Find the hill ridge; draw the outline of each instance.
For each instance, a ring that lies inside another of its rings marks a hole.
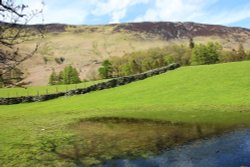
[[[203,36],[216,35],[225,35],[229,33],[236,32],[242,32],[249,33],[250,36],[250,29],[243,27],[229,26],[217,24],[210,24],[194,22],[176,22],[164,21],[160,21],[158,22],[132,22],[116,24],[89,25],[86,24],[78,25],[59,23],[36,24],[26,24],[28,25],[15,24],[22,27],[35,28],[41,29],[42,28],[47,30],[47,32],[62,32],[66,31],[66,27],[68,26],[77,27],[85,26],[89,27],[108,26],[114,27],[114,32],[118,32],[122,30],[126,30],[138,32],[143,32],[154,33],[159,34],[159,30],[163,30],[164,29],[168,31],[168,33],[167,34],[161,33],[167,39],[171,39],[171,37],[176,37],[174,38],[179,37],[179,35],[187,37]],[[0,20],[0,25],[8,24],[10,23],[2,22]],[[177,32],[175,36],[173,32]]]

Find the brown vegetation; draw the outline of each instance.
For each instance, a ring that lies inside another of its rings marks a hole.
[[[87,79],[96,79],[98,76],[98,69],[103,61],[112,57],[121,57],[130,53],[140,51],[145,51],[152,48],[161,48],[173,45],[181,45],[188,46],[191,37],[196,44],[201,43],[203,44],[209,42],[207,41],[219,42],[225,50],[230,51],[238,49],[239,42],[243,44],[246,51],[250,49],[250,30],[242,28],[237,28],[214,25],[208,25],[193,23],[179,23],[163,22],[153,23],[148,22],[144,23],[138,23],[118,24],[99,26],[77,26],[56,24],[42,25],[26,26],[30,29],[35,29],[43,27],[47,32],[45,35],[44,39],[40,40],[40,46],[36,55],[30,59],[25,61],[20,67],[26,77],[25,82],[31,82],[31,85],[47,85],[49,76],[54,68],[58,72],[68,65],[70,64],[80,72],[80,77],[82,80]],[[27,51],[31,51],[34,47],[34,42],[39,41],[32,36],[29,40],[18,46]],[[58,64],[55,59],[62,57],[66,59]]]

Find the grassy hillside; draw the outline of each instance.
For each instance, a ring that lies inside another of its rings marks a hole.
[[[26,166],[33,165],[37,163],[33,158],[41,156],[38,154],[41,144],[41,140],[47,139],[63,141],[76,133],[68,125],[76,122],[83,118],[98,117],[116,117],[135,118],[157,120],[162,120],[176,122],[207,124],[219,125],[236,126],[244,124],[249,126],[250,118],[250,78],[248,74],[250,70],[250,60],[243,62],[199,66],[185,67],[157,76],[123,86],[119,87],[72,97],[64,97],[50,101],[6,106],[0,106],[0,163],[6,166]]]
[[[40,86],[27,87],[21,88],[23,87],[11,88],[0,88],[0,97],[12,97],[29,96],[34,96],[38,95],[51,94],[59,92],[64,92],[75,89],[80,88],[84,88],[100,82],[102,82],[105,80],[97,80],[95,81],[89,81],[77,84],[62,85],[58,85]]]
[[[249,30],[218,26],[212,26],[196,24],[172,23],[142,23],[134,24],[129,24],[94,26],[68,26],[66,25],[57,31],[57,27],[52,27],[53,31],[46,32],[43,39],[31,39],[20,45],[21,50],[27,52],[34,49],[36,43],[39,43],[39,48],[36,55],[22,64],[22,68],[27,77],[25,81],[37,86],[46,85],[50,74],[54,68],[57,72],[61,70],[67,65],[71,64],[79,70],[82,79],[92,79],[96,76],[98,67],[100,66],[100,62],[110,57],[120,57],[127,53],[159,47],[175,44],[182,44],[188,46],[190,33],[194,39],[195,43],[206,43],[209,41],[216,41],[222,44],[224,48],[229,50],[236,49],[239,43],[243,43],[246,49],[250,49]],[[59,58],[61,57],[66,58],[62,65],[55,62],[55,58]],[[192,26],[187,29],[185,26]]]
[[[160,36],[153,36],[149,39],[142,33],[138,33],[140,37],[132,32],[113,32],[113,26],[99,26],[95,27],[81,26],[74,28],[66,28],[65,32],[46,33],[44,38],[40,40],[32,39],[24,43],[20,46],[25,51],[32,50],[34,47],[36,42],[39,42],[39,48],[37,54],[22,64],[22,68],[27,76],[26,82],[32,81],[31,85],[46,85],[53,68],[58,72],[63,69],[67,65],[72,64],[80,73],[81,79],[94,79],[97,75],[97,70],[103,60],[113,56],[123,56],[125,53],[157,47],[162,47],[172,43],[160,39]],[[66,58],[63,64],[57,64],[54,59],[60,57]],[[87,29],[90,28],[94,28],[93,32]],[[43,62],[45,57],[47,59],[47,63]],[[151,43],[153,39],[154,43]]]

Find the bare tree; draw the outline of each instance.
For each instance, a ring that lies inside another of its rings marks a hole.
[[[24,61],[34,55],[38,48],[38,43],[34,47],[33,51],[24,53],[22,49],[18,46],[21,43],[32,38],[42,37],[43,33],[42,26],[27,26],[31,19],[40,14],[42,14],[42,10],[31,10],[28,5],[22,4],[18,4],[13,0],[0,0],[0,21],[0,37],[0,86],[16,85],[15,81],[16,82],[22,79],[22,75],[10,75],[19,71],[18,74],[22,74],[18,68],[19,65]],[[45,3],[41,2],[43,5]]]

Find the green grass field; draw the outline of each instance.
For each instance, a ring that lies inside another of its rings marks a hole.
[[[21,88],[23,87],[11,88],[0,88],[0,97],[10,97],[29,96],[34,96],[39,95],[50,94],[60,92],[64,92],[75,89],[87,87],[100,82],[102,82],[105,80],[98,80],[94,81],[90,81],[77,84],[61,85],[43,86],[37,86],[29,87]]]
[[[69,127],[83,118],[102,117],[111,117],[134,118],[169,121],[174,122],[222,125],[229,126],[250,125],[250,61],[241,62],[211,65],[183,67],[176,70],[123,86],[105,90],[93,92],[88,94],[70,97],[64,97],[50,101],[4,106],[0,106],[0,163],[4,166],[46,166],[46,163],[42,163],[40,151],[41,145],[41,141],[48,140],[55,140],[63,143],[76,134],[75,130]],[[61,161],[53,161],[54,166],[66,166]]]

